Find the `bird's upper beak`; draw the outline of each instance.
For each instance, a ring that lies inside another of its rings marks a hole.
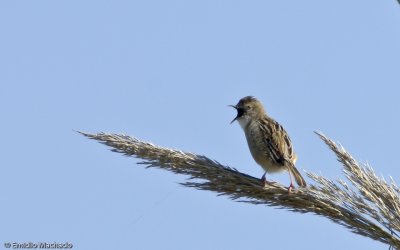
[[[230,123],[231,124],[239,118],[243,113],[244,112],[235,105],[229,105],[229,107],[235,108],[237,111],[238,112],[237,115]]]

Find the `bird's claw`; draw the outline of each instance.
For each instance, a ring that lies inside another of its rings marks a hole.
[[[294,186],[292,182],[288,188],[288,193],[290,194],[295,187]]]

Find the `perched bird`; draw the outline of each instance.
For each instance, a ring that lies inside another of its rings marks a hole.
[[[243,98],[235,105],[229,105],[237,110],[237,116],[230,122],[238,121],[245,134],[250,151],[254,159],[265,171],[265,172],[261,179],[264,186],[267,182],[265,176],[267,172],[270,173],[285,171],[289,172],[290,181],[289,192],[294,188],[292,180],[292,174],[300,187],[306,187],[306,183],[304,179],[296,168],[295,164],[297,157],[293,149],[292,143],[287,133],[280,124],[266,114],[265,110],[261,102],[254,97],[248,96]]]

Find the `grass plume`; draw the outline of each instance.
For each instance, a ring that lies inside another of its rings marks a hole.
[[[126,135],[102,133],[93,134],[78,132],[88,138],[96,140],[110,147],[112,151],[144,160],[139,163],[149,167],[159,168],[189,177],[182,185],[202,190],[212,191],[236,201],[272,206],[287,209],[291,211],[303,213],[311,213],[325,217],[347,228],[354,233],[368,237],[386,244],[395,249],[400,249],[400,239],[398,235],[400,231],[400,189],[391,178],[389,182],[377,176],[371,167],[358,163],[342,146],[337,144],[320,133],[316,133],[336,155],[338,160],[343,166],[343,173],[347,180],[330,180],[322,176],[312,173],[306,175],[315,182],[306,188],[300,188],[289,194],[287,188],[277,183],[262,188],[259,179],[240,172],[235,169],[210,159],[205,156],[162,147]]]

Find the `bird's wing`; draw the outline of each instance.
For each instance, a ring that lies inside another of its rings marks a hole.
[[[293,164],[296,159],[293,149],[292,143],[287,133],[281,125],[273,119],[268,117],[268,119],[262,119],[260,122],[260,129],[263,130],[263,134],[267,135],[264,141],[269,152],[267,152],[270,156],[277,164],[284,165],[286,161],[287,161]]]

